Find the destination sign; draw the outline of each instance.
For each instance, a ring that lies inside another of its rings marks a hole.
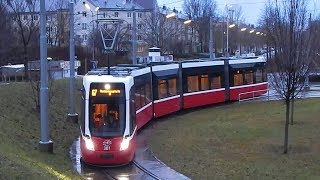
[[[91,94],[91,96],[95,97],[96,96],[97,96],[98,91],[100,95],[101,94],[109,94],[107,95],[112,96],[114,94],[119,94],[122,92],[118,89],[99,89],[99,92],[98,89],[92,89]]]

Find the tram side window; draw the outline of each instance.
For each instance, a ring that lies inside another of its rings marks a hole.
[[[136,108],[135,103],[135,92],[132,88],[130,91],[130,121],[131,127],[130,132],[131,136],[136,125],[136,110],[135,106]]]
[[[256,83],[262,83],[263,82],[263,78],[262,75],[263,77],[262,70],[261,69],[257,69],[256,73],[255,71]]]
[[[234,86],[238,86],[243,85],[243,73],[242,75],[239,71],[235,74],[234,75]]]
[[[141,97],[140,87],[138,87],[140,86],[136,87],[135,92],[135,104],[136,110],[140,109],[141,108],[141,104],[140,95]]]
[[[143,86],[140,86],[140,100],[141,106],[142,108],[145,104],[146,106],[146,100],[145,89],[145,85],[141,85]]]
[[[168,96],[167,93],[167,84],[166,80],[159,80],[158,83],[158,97],[159,99],[166,98]]]
[[[201,77],[201,90],[208,90],[209,88],[209,80],[208,75],[201,75],[200,79]]]
[[[188,85],[188,92],[192,92],[199,91],[199,81],[198,76],[189,76],[187,77]]]
[[[146,104],[149,104],[151,101],[151,93],[150,84],[146,84],[145,87],[145,94],[146,98],[145,96],[146,102]]]
[[[263,82],[267,82],[267,73],[265,69],[262,70],[263,78]]]
[[[177,95],[177,82],[176,78],[172,78],[174,79],[170,79],[169,78],[168,83],[169,96],[172,96]]]
[[[253,77],[253,72],[246,72],[245,75],[245,83],[248,84],[253,84],[254,83],[253,80],[254,75]]]
[[[211,77],[211,89],[217,89],[221,88],[221,77],[219,76],[213,76],[215,77]]]
[[[81,118],[80,116],[81,123],[81,127],[82,133],[86,134],[85,133],[85,106],[86,108],[85,103],[85,91],[84,86],[81,91],[82,94],[81,99]]]

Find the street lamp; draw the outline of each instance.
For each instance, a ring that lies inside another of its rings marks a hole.
[[[189,19],[189,20],[184,21],[185,26],[187,24],[189,24],[193,21]]]
[[[176,14],[177,13],[173,12],[171,13],[167,15],[166,14],[166,18],[171,18],[176,16]]]
[[[247,30],[247,28],[242,28],[240,31],[242,32]]]
[[[93,44],[92,57],[92,61],[96,60],[95,59],[95,41],[94,30],[95,30],[94,26],[94,22],[92,19],[92,27],[93,37],[92,42],[93,40],[92,44],[93,42],[92,46]],[[93,10],[92,12],[90,5],[84,2],[83,3],[86,9],[90,11],[91,12],[91,16],[93,20],[94,15]],[[98,16],[98,12],[100,8],[99,6],[98,6],[94,8],[94,10],[97,14]]]
[[[232,28],[236,26],[236,24],[233,24],[229,25],[229,28]]]
[[[254,33],[255,30],[253,29],[251,30],[250,31],[249,33],[251,34]]]

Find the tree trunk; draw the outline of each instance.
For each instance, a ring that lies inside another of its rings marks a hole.
[[[284,145],[284,149],[283,153],[286,154],[287,154],[288,148],[288,135],[289,121],[290,105],[290,101],[288,100],[286,100],[286,117],[285,126],[285,130]]]
[[[291,118],[290,116],[291,125],[293,125],[293,121],[294,117],[293,119],[294,113],[294,99],[292,99],[291,102]]]

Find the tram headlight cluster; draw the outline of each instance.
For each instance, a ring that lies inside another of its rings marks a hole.
[[[121,143],[120,147],[120,151],[124,151],[124,150],[128,149],[130,143],[130,139],[128,138],[124,138]]]
[[[85,144],[87,149],[91,151],[94,151],[94,145],[92,139],[88,138],[84,138]]]

